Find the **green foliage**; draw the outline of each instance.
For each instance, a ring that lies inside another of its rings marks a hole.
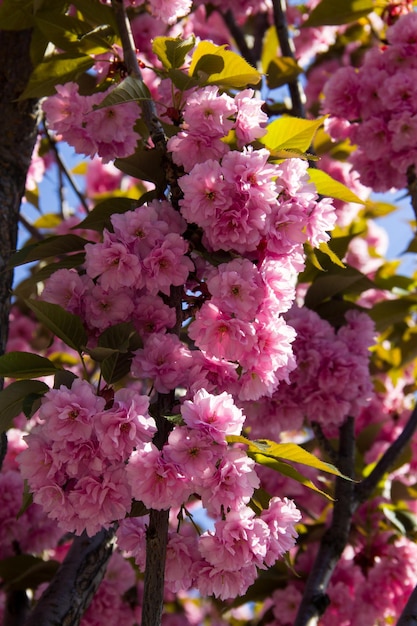
[[[219,46],[207,41],[203,41],[198,44],[193,54],[192,61],[189,70],[189,75],[200,79],[200,85],[207,85],[215,84],[227,88],[239,89],[252,85],[258,85],[261,79],[260,73],[246,62],[242,57],[233,52],[226,50],[226,46]]]
[[[375,6],[374,0],[322,0],[312,11],[307,20],[303,23],[302,27],[317,27],[327,25],[336,25],[347,24],[367,15],[374,10]]]
[[[9,263],[9,267],[16,267],[34,261],[45,259],[52,257],[59,257],[66,254],[76,252],[83,250],[85,245],[88,241],[77,235],[71,234],[48,237],[41,241],[26,246],[12,255]]]
[[[111,223],[110,219],[112,215],[123,213],[133,210],[142,204],[142,201],[129,198],[120,197],[118,198],[109,198],[97,203],[94,208],[81,223],[76,225],[74,228],[79,229],[81,228],[94,230],[99,232],[103,232],[104,228],[111,229]]]
[[[0,377],[8,377],[17,379],[36,378],[55,374],[58,368],[49,359],[34,353],[14,351],[0,356]]]
[[[152,43],[152,49],[166,69],[178,69],[182,67],[185,61],[186,56],[192,49],[195,45],[195,38],[193,35],[185,40],[180,37],[155,37]]]
[[[291,443],[278,443],[269,440],[263,439],[252,441],[242,436],[235,436],[233,435],[226,438],[228,443],[245,443],[248,447],[247,451],[249,456],[253,454],[262,457],[266,457],[278,461],[288,461],[308,466],[319,470],[328,473],[341,477],[343,476],[336,467],[328,463],[322,461],[312,454],[307,451],[299,445]]]
[[[73,314],[68,312],[58,305],[47,302],[28,299],[24,302],[35,314],[39,321],[57,337],[61,339],[67,345],[81,354],[87,342],[87,335],[80,318]]]
[[[134,154],[125,158],[119,158],[114,161],[116,167],[126,174],[142,180],[149,181],[154,183],[158,191],[162,193],[165,189],[167,185],[165,175],[165,171],[163,165],[164,157],[163,153],[155,149],[148,149],[142,146],[138,146]]]
[[[25,380],[11,383],[4,389],[0,393],[0,432],[6,432],[12,425],[12,420],[22,412],[25,399],[29,396],[35,394],[40,397],[48,391],[49,387],[44,382],[33,380]]]
[[[19,99],[22,100],[29,98],[38,98],[54,94],[56,85],[65,83],[71,81],[76,81],[80,76],[94,65],[94,60],[91,56],[84,54],[75,55],[74,53],[65,52],[61,54],[53,54],[36,66],[25,89]]]
[[[93,359],[100,363],[102,375],[107,384],[114,384],[129,374],[134,351],[142,347],[141,339],[135,330],[133,324],[124,322],[110,327],[103,332],[99,337],[97,343],[97,347],[85,350]]]
[[[267,84],[269,89],[275,89],[294,81],[303,71],[302,69],[292,57],[278,57],[271,60],[267,67],[266,74]]]
[[[315,134],[325,120],[325,116],[315,120],[307,120],[290,116],[282,116],[269,124],[267,128],[267,132],[260,140],[271,152],[273,156],[280,150],[294,150],[304,152],[309,148],[313,141]]]
[[[313,168],[309,168],[308,172],[310,179],[315,185],[319,194],[344,201],[345,202],[363,204],[365,203],[358,196],[342,183],[336,180],[322,170]]]
[[[93,107],[96,109],[100,109],[132,101],[139,102],[145,100],[151,100],[151,94],[143,81],[135,76],[128,76],[107,95],[100,104]]]
[[[0,576],[4,584],[8,590],[18,590],[35,589],[43,583],[50,581],[56,572],[59,566],[59,562],[52,559],[45,561],[39,557],[22,554],[16,556],[10,557],[0,560]]]

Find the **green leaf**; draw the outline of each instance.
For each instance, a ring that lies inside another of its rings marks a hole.
[[[41,584],[50,581],[56,572],[59,566],[59,562],[51,559],[46,561],[38,557],[26,554],[22,554],[0,560],[0,576],[3,582],[9,589],[16,590],[34,589]]]
[[[274,89],[287,84],[297,79],[297,78],[303,71],[296,61],[296,60],[290,57],[276,57],[270,61],[266,72],[267,84],[270,89]]]
[[[100,0],[88,0],[88,3],[84,0],[74,0],[70,3],[75,6],[89,24],[96,26],[111,25],[116,34],[118,31],[117,22],[112,8],[108,5],[103,4]]]
[[[163,164],[164,155],[158,149],[146,149],[138,147],[134,154],[126,158],[120,159],[116,159],[114,163],[116,167],[126,174],[142,180],[153,182],[156,186],[158,190],[164,191],[167,186]]]
[[[355,268],[348,266],[343,269],[333,266],[332,270],[321,274],[315,278],[307,292],[305,299],[306,306],[311,309],[316,309],[319,304],[328,299],[348,293],[358,294],[368,289],[376,287],[370,279]]]
[[[35,24],[48,41],[52,42],[56,47],[74,54],[98,54],[110,51],[115,38],[115,34],[112,28],[108,25],[100,26],[92,30],[89,24],[70,15],[52,15],[48,12],[43,11],[36,14],[35,19]]]
[[[52,257],[59,257],[65,254],[84,250],[84,247],[88,240],[73,234],[52,236],[45,239],[40,242],[26,246],[12,255],[9,263],[9,267],[16,267],[23,264]]]
[[[29,98],[38,98],[55,94],[55,86],[58,84],[63,84],[70,81],[76,81],[78,77],[89,69],[94,65],[94,60],[91,56],[85,55],[75,55],[69,52],[52,55],[36,66],[30,77],[29,81],[24,91],[19,98],[20,101]]]
[[[44,382],[33,380],[26,380],[11,383],[4,389],[0,393],[0,433],[8,430],[12,425],[12,419],[21,413],[24,401],[27,396],[34,394],[43,395],[50,389]]]
[[[312,481],[303,475],[289,464],[262,454],[249,452],[248,455],[258,463],[276,471],[298,482],[308,488],[322,495],[329,500],[334,500],[330,495],[316,487]]]
[[[268,125],[266,134],[260,140],[272,153],[284,149],[297,150],[304,152],[309,148],[312,143],[317,130],[323,123],[326,116],[317,119],[312,121],[290,116],[282,116]]]
[[[34,13],[33,0],[4,0],[0,8],[0,22],[2,30],[21,30],[33,27]]]
[[[70,347],[80,353],[87,342],[87,334],[79,317],[65,310],[57,304],[29,299],[25,299],[24,302],[35,314],[38,320],[42,323],[56,336],[62,340]]]
[[[277,443],[273,441],[264,439],[260,440],[252,441],[242,436],[228,436],[226,439],[228,443],[245,443],[248,447],[248,453],[254,454],[258,454],[278,460],[284,460],[299,463],[340,477],[344,477],[336,467],[328,463],[322,461],[296,444],[290,443]]]
[[[151,100],[151,95],[148,88],[142,80],[133,76],[128,76],[119,84],[104,98],[100,104],[94,106],[94,110],[113,106],[129,102],[136,102],[144,100]]]
[[[338,266],[339,267],[343,268],[347,267],[345,265],[337,255],[329,246],[327,242],[322,242],[319,244],[319,248],[320,252],[324,254],[329,257],[329,258],[333,264]]]
[[[417,300],[415,298],[408,297],[394,300],[389,300],[376,303],[369,312],[370,317],[375,321],[376,329],[380,332],[382,332],[392,325],[403,321],[410,315],[412,310],[416,308],[417,304]]]
[[[107,328],[99,337],[97,344],[100,347],[105,348],[109,348],[117,350],[120,352],[125,352],[138,349],[142,347],[142,342],[132,323],[128,322],[123,322]]]
[[[261,65],[263,73],[266,74],[271,61],[277,58],[278,53],[279,45],[277,34],[275,26],[270,26],[267,30],[264,37],[262,50],[261,57]]]
[[[133,356],[133,351],[143,346],[140,338],[131,323],[120,323],[105,330],[98,339],[96,351],[98,351],[98,356],[104,357],[101,359],[101,372],[104,379],[108,384],[113,384],[120,380],[129,374],[131,363]],[[110,355],[106,356],[106,351]]]
[[[177,38],[169,37],[155,37],[152,43],[152,51],[157,55],[163,66],[167,69],[178,69],[182,67],[185,61],[185,57],[192,49],[195,45],[195,38],[192,34],[190,37],[184,40],[179,35]]]
[[[315,185],[318,193],[322,195],[338,199],[345,202],[361,204],[365,204],[365,201],[363,201],[345,185],[331,177],[329,174],[321,170],[313,168],[309,168],[308,171],[310,179]]]
[[[0,377],[7,377],[19,379],[28,378],[36,378],[55,374],[58,368],[48,359],[39,355],[27,352],[14,351],[0,356]]]
[[[214,84],[237,89],[244,88],[250,85],[256,85],[261,81],[261,76],[259,72],[245,61],[241,56],[231,51],[225,49],[227,46],[218,46],[208,41],[203,41],[198,44],[193,54],[192,61],[189,70],[189,75],[194,77],[201,78],[203,84]]]
[[[321,2],[315,7],[306,21],[302,25],[302,27],[317,27],[327,25],[337,25],[346,24],[364,17],[374,10],[374,0],[321,0]]]
[[[101,232],[106,228],[111,230],[111,223],[110,219],[113,214],[118,214],[133,210],[138,207],[140,201],[134,199],[118,197],[120,198],[109,198],[98,203],[80,224],[77,224],[74,228],[78,229],[81,228],[95,230]]]

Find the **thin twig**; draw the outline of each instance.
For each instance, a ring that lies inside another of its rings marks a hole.
[[[62,160],[56,145],[56,141],[51,135],[45,123],[44,124],[44,129],[50,145],[54,153],[55,158],[60,171],[64,174],[73,190],[77,196],[85,211],[88,214],[90,210],[87,202],[84,196],[77,186],[71,173],[66,166]],[[61,197],[61,201],[63,204],[63,200]]]
[[[285,0],[272,0],[274,23],[276,29],[282,55],[289,58],[295,59],[293,43],[289,36],[288,27],[286,17],[286,4]],[[292,112],[295,117],[306,118],[304,103],[305,99],[303,90],[299,80],[288,81],[288,86],[292,103]]]
[[[218,11],[222,17],[232,36],[243,58],[250,64],[255,67],[257,60],[252,49],[248,45],[243,32],[236,23],[234,16],[230,9],[223,13],[224,12]]]
[[[19,213],[19,221],[21,224],[33,238],[37,241],[41,241],[45,238],[44,237],[41,232],[26,219],[23,214]]]
[[[393,465],[398,458],[409,443],[417,428],[417,405],[416,405],[407,422],[403,430],[394,442],[388,448],[378,462],[371,473],[355,487],[355,508],[364,502],[370,497],[380,481],[383,477]]]
[[[332,446],[327,438],[324,434],[322,429],[319,423],[314,421],[310,424],[318,444],[321,450],[328,456],[330,460],[333,464],[337,465],[338,461],[338,454],[336,450]]]
[[[112,0],[112,5],[117,23],[122,44],[125,64],[129,75],[137,78],[143,80],[142,73],[137,59],[134,41],[129,20],[124,7],[123,0]],[[154,146],[165,151],[166,147],[166,136],[162,126],[157,116],[155,105],[152,99],[141,101],[142,117],[150,133]]]

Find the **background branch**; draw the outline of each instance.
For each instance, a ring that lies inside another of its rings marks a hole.
[[[285,0],[272,0],[274,24],[276,29],[282,55],[289,58],[295,59],[294,46],[289,34],[286,16],[286,4]],[[292,103],[292,114],[297,117],[306,118],[304,104],[305,98],[303,89],[299,80],[288,81],[288,86]]]
[[[59,625],[72,626],[78,626],[83,614],[88,607],[105,573],[108,562],[113,551],[114,538],[116,526],[108,530],[104,529],[91,538],[84,533],[80,537],[76,537],[65,559],[57,571],[51,582],[30,614],[24,626],[55,626]]]
[[[302,601],[295,621],[294,626],[314,626],[327,607],[329,602],[326,594],[326,590],[334,570],[348,540],[353,512],[353,482],[342,478],[336,478],[335,491],[335,500],[331,525],[324,535],[312,569],[307,581]],[[338,468],[346,477],[353,478],[355,449],[354,424],[353,418],[349,417],[340,429],[338,463]]]

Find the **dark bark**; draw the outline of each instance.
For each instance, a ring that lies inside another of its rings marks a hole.
[[[22,31],[0,31],[0,205],[0,354],[4,352],[7,340],[11,290],[13,274],[7,267],[12,252],[16,249],[19,212],[21,200],[24,193],[26,177],[37,134],[37,100],[17,101],[26,86],[31,70],[30,54],[31,30]]]
[[[8,267],[10,256],[16,248],[20,205],[25,188],[26,178],[37,134],[37,100],[17,101],[27,83],[31,71],[30,54],[31,31],[0,31],[0,355],[5,353],[8,334],[13,272]],[[28,598],[24,590],[7,592],[4,620],[4,626],[20,626],[24,623],[29,607]],[[2,432],[0,444],[0,469],[7,450],[7,436]],[[4,380],[0,378],[0,391],[3,387]]]
[[[92,539],[85,534],[75,538],[70,550],[41,599],[32,611],[24,626],[78,626],[84,612],[90,603],[105,573],[108,561],[113,551],[113,544],[115,529],[103,530],[96,534]]]

